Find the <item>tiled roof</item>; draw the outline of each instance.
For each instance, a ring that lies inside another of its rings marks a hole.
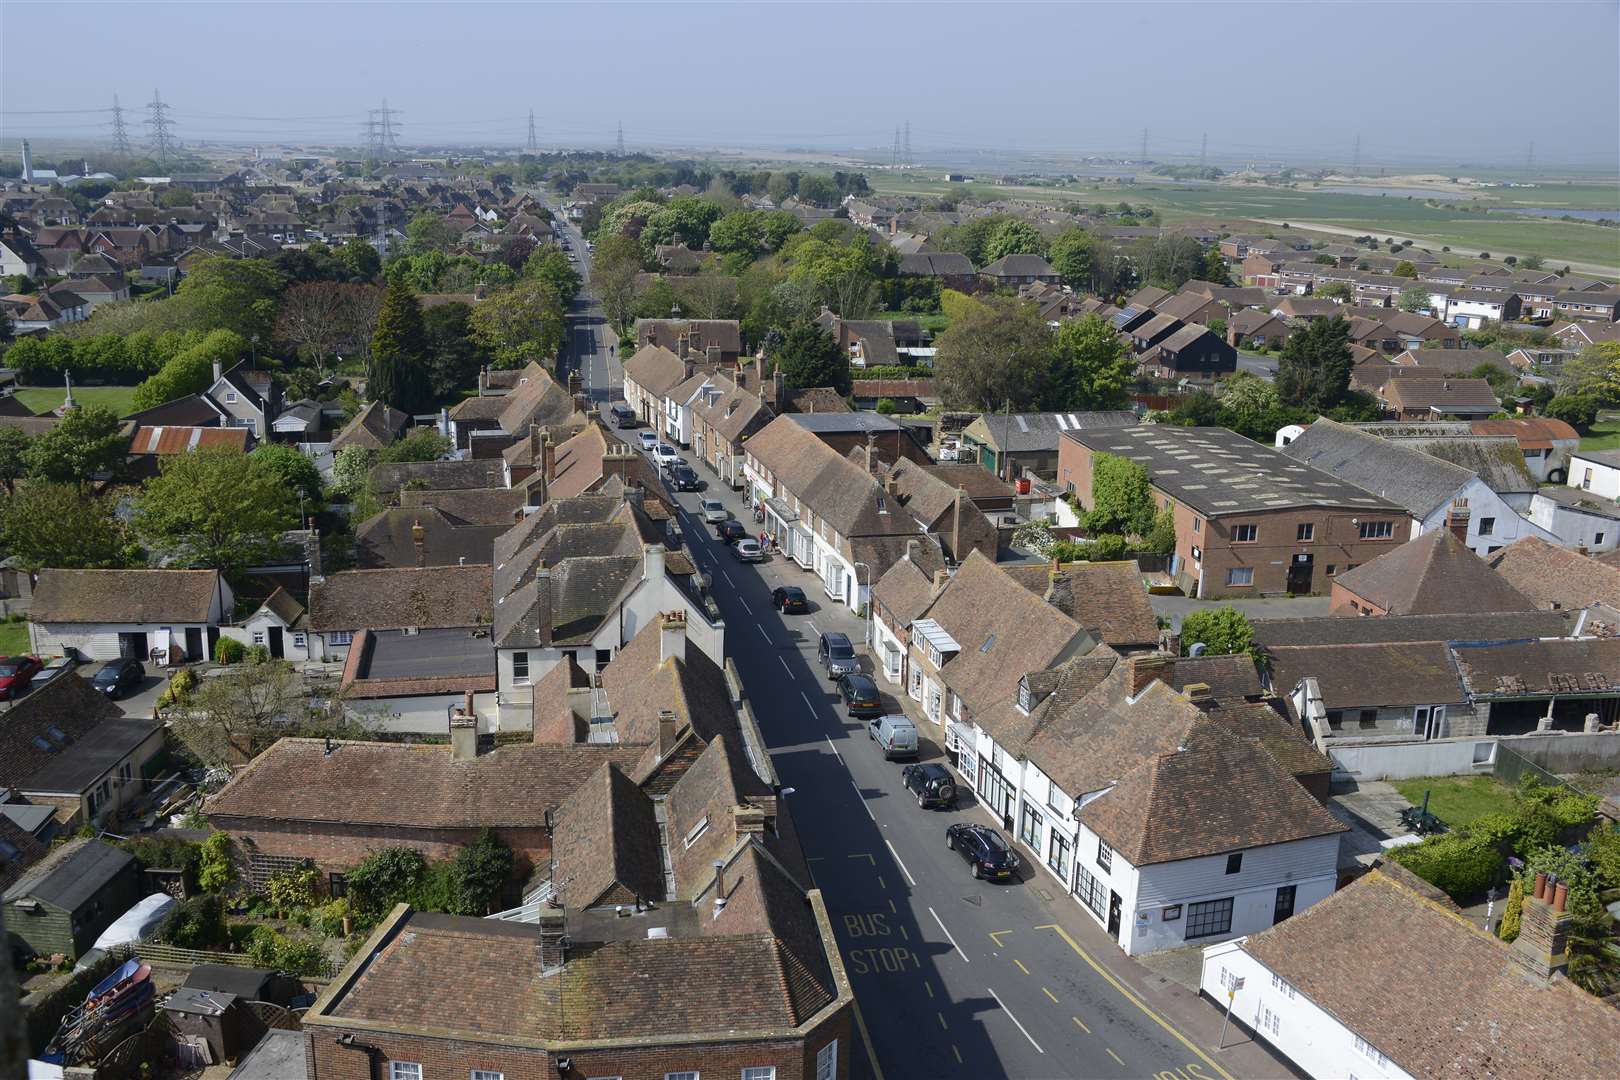
[[[636,342],[657,344],[667,349],[674,346],[682,334],[690,334],[692,347],[699,355],[710,346],[718,346],[722,352],[736,354],[742,352],[740,323],[736,320],[710,319],[636,319],[633,329]]]
[[[0,723],[0,791],[13,787],[25,787],[28,780],[85,739],[93,740],[95,731],[101,724],[122,717],[121,710],[76,674],[68,671],[44,682],[37,682],[34,689],[9,709]]]
[[[901,629],[907,626],[925,610],[933,598],[932,590],[933,586],[932,576],[907,557],[896,561],[878,580],[873,589],[874,598],[891,616]],[[943,560],[938,560],[936,568],[943,568]]]
[[[1620,608],[1620,568],[1568,549],[1558,547],[1536,537],[1526,537],[1487,558],[1489,565],[1521,593],[1542,605],[1564,609],[1575,610],[1596,603]]]
[[[211,607],[220,596],[220,575],[215,570],[70,570],[46,568],[40,571],[29,613],[30,620],[37,623],[185,624],[207,624]]]
[[[509,527],[521,517],[525,502],[523,490],[503,487],[440,490],[402,489],[398,494],[400,508],[435,508],[457,524]]]
[[[355,529],[355,554],[358,565],[365,569],[414,567],[419,564],[413,529],[420,524],[423,541],[421,559],[424,566],[458,565],[462,563],[489,564],[495,540],[509,528],[509,524],[487,525],[468,525],[453,519],[434,506],[385,509],[367,519]]]
[[[1438,507],[1448,504],[1475,476],[1469,470],[1326,418],[1319,418],[1288,446],[1281,448],[1281,453],[1406,509],[1414,518],[1425,518]]]
[[[450,461],[414,462],[375,465],[368,474],[372,487],[379,496],[388,496],[406,487],[435,490],[499,487],[503,485],[503,462],[498,459],[465,459]]]
[[[1112,647],[1154,645],[1159,639],[1158,626],[1140,570],[1134,561],[1119,562],[1073,562],[1055,571],[1046,564],[1007,565],[1001,568],[1027,590],[1040,596],[1054,595],[1057,608]]]
[[[1436,528],[1370,561],[1340,574],[1334,584],[1393,615],[1534,611],[1538,606],[1512,586],[1503,576],[1494,571],[1447,528]]]
[[[1620,638],[1506,642],[1483,645],[1453,645],[1452,649],[1465,687],[1477,697],[1506,696],[1576,694],[1586,691],[1606,691],[1620,687]]]
[[[426,828],[536,827],[545,825],[545,810],[554,809],[608,761],[628,767],[640,753],[634,748],[509,744],[470,760],[454,761],[449,747],[441,744],[332,742],[330,753],[321,739],[283,738],[262,753],[205,805],[210,815],[292,821],[314,821],[353,825],[389,825]]]
[[[1333,760],[1320,752],[1303,734],[1301,728],[1279,713],[1272,705],[1260,702],[1245,702],[1237,705],[1220,705],[1206,712],[1208,718],[1238,737],[1254,741],[1272,757],[1282,769],[1297,778],[1310,775],[1330,772],[1335,768]]]
[[[1302,646],[1274,646],[1268,650],[1273,660],[1271,683],[1279,695],[1289,695],[1303,678],[1314,677],[1317,682],[1327,710],[1463,703],[1468,697],[1445,643],[1421,642],[1417,643]]]
[[[1057,271],[1043,258],[1037,255],[1023,254],[1011,254],[1002,257],[981,268],[979,274],[996,277],[1007,276],[1057,276]]]
[[[1439,615],[1394,615],[1372,618],[1321,617],[1315,618],[1253,619],[1255,645],[1263,646],[1361,644],[1386,642],[1507,640],[1530,637],[1561,637],[1570,631],[1570,616],[1556,612],[1463,613]]]
[[[601,686],[622,744],[647,744],[659,741],[659,711],[672,710],[679,725],[688,726],[706,743],[721,737],[736,738],[740,728],[723,671],[688,637],[681,658],[662,658],[660,622],[654,619],[639,630],[600,673]]]
[[[1459,466],[1479,476],[1492,490],[1505,495],[1523,495],[1535,491],[1538,485],[1528,468],[1522,448],[1514,437],[1503,435],[1477,435],[1465,428],[1460,434],[1442,431],[1426,431],[1421,429],[1442,426],[1432,420],[1405,423],[1385,422],[1360,426],[1362,430]],[[1404,382],[1396,368],[1394,381]],[[1459,423],[1445,427],[1464,427]]]
[[[847,539],[859,536],[884,536],[921,535],[916,521],[899,506],[891,505],[875,477],[847,459],[790,416],[779,416],[749,440],[747,451],[775,475],[777,481],[807,507]]]
[[[577,419],[575,403],[571,395],[539,363],[531,362],[521,371],[517,385],[505,396],[497,399],[503,406],[498,416],[498,422],[501,430],[513,435],[526,434],[531,425],[558,426]]]
[[[1417,1077],[1539,1077],[1611,1075],[1620,1056],[1620,1013],[1566,981],[1533,979],[1509,957],[1509,947],[1462,916],[1420,896],[1376,870],[1276,926],[1247,938],[1239,947],[1406,1072]],[[1417,970],[1429,991],[1422,1009],[1405,1008],[1401,999]]]
[[[1499,411],[1501,406],[1494,391],[1486,380],[1469,378],[1395,378],[1386,383],[1384,392],[1392,407],[1403,409],[1430,409],[1440,412],[1459,410],[1474,411]]]
[[[314,631],[454,627],[484,627],[492,624],[492,569],[489,565],[441,566],[342,571],[310,586],[309,623]]]
[[[380,450],[392,444],[403,431],[410,419],[407,415],[381,402],[372,401],[360,410],[332,440],[331,449],[334,453],[349,446],[357,446],[371,450]]]
[[[622,902],[638,897],[651,901],[662,901],[666,895],[660,840],[660,828],[653,802],[616,763],[606,762],[560,804],[553,841],[554,880],[561,903],[578,908],[592,907],[606,899]]]

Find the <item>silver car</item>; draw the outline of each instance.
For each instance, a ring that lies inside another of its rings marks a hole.
[[[702,504],[702,513],[704,521],[711,524],[717,524],[726,520],[730,517],[730,513],[719,499],[703,499]]]
[[[756,562],[764,560],[764,554],[758,541],[753,539],[741,539],[732,548],[733,555],[738,561],[747,562]]]

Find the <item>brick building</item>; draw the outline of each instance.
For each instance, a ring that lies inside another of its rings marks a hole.
[[[1410,536],[1409,518],[1401,506],[1225,429],[1152,425],[1112,429],[1065,432],[1059,448],[1058,481],[1088,508],[1092,505],[1092,464],[1097,452],[1136,460],[1146,468],[1156,504],[1174,513],[1177,544],[1170,571],[1188,595],[1200,598],[1322,592],[1337,573],[1373,559]]]

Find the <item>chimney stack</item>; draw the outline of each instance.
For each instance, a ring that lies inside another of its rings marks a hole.
[[[748,836],[758,836],[762,838],[765,832],[766,813],[763,809],[751,806],[737,806],[732,809],[736,838],[739,841]]]
[[[949,583],[950,579],[949,571],[943,568],[936,570],[933,576],[933,585],[932,593],[935,598],[941,594]]]
[[[1176,665],[1175,658],[1164,654],[1146,654],[1127,658],[1129,687],[1129,695],[1134,698],[1156,680],[1164,681],[1168,685],[1173,681]]]
[[[779,413],[786,412],[786,401],[787,393],[784,373],[779,369],[773,373],[774,395],[774,408]]]
[[[556,461],[555,456],[556,448],[552,441],[550,428],[542,428],[540,434],[540,453],[541,457],[540,466],[544,477],[548,482],[556,478]]]
[[[559,911],[544,911],[539,916],[537,922],[540,934],[538,948],[542,974],[551,974],[562,968],[566,962],[569,942],[567,937],[565,915]]]
[[[487,392],[488,374],[488,366],[481,366],[478,373],[477,380],[478,396],[482,396]]]
[[[1197,682],[1186,684],[1183,689],[1184,696],[1192,703],[1202,709],[1212,708],[1214,704],[1213,690],[1208,683]]]
[[[1524,898],[1519,937],[1514,942],[1510,954],[1522,967],[1546,980],[1567,969],[1567,937],[1572,915],[1566,910],[1568,885],[1539,872],[1536,877],[1536,894]]]
[[[220,380],[222,376],[222,365],[220,359],[213,359],[212,368],[213,380],[216,382]]]
[[[663,578],[665,574],[665,548],[660,544],[649,544],[643,546],[644,564],[644,579],[648,580],[657,581]]]
[[[418,517],[413,523],[411,530],[412,540],[415,553],[415,564],[418,568],[425,567],[426,563],[425,548],[425,529]]]
[[[920,566],[921,542],[917,540],[908,540],[906,547],[906,559],[914,566]]]
[[[964,508],[964,489],[959,485],[955,491],[954,500],[951,540],[952,545],[951,556],[960,562],[964,557],[961,534]]]
[[[1469,522],[1471,514],[1466,498],[1459,498],[1454,500],[1446,515],[1445,526],[1458,540],[1466,545],[1468,537]]]
[[[672,750],[679,734],[680,724],[674,712],[668,709],[661,709],[658,715],[658,743],[660,756]]]
[[[449,720],[449,732],[453,761],[468,761],[478,757],[478,719],[474,706],[474,694],[470,690],[465,692],[463,703],[452,710]]]
[[[685,610],[664,612],[660,617],[660,661],[674,659],[684,663],[686,655],[687,620]]]

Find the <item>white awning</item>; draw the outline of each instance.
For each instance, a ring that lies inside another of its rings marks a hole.
[[[940,653],[962,651],[961,646],[936,621],[929,619],[919,619],[912,623],[913,632],[920,635]]]

